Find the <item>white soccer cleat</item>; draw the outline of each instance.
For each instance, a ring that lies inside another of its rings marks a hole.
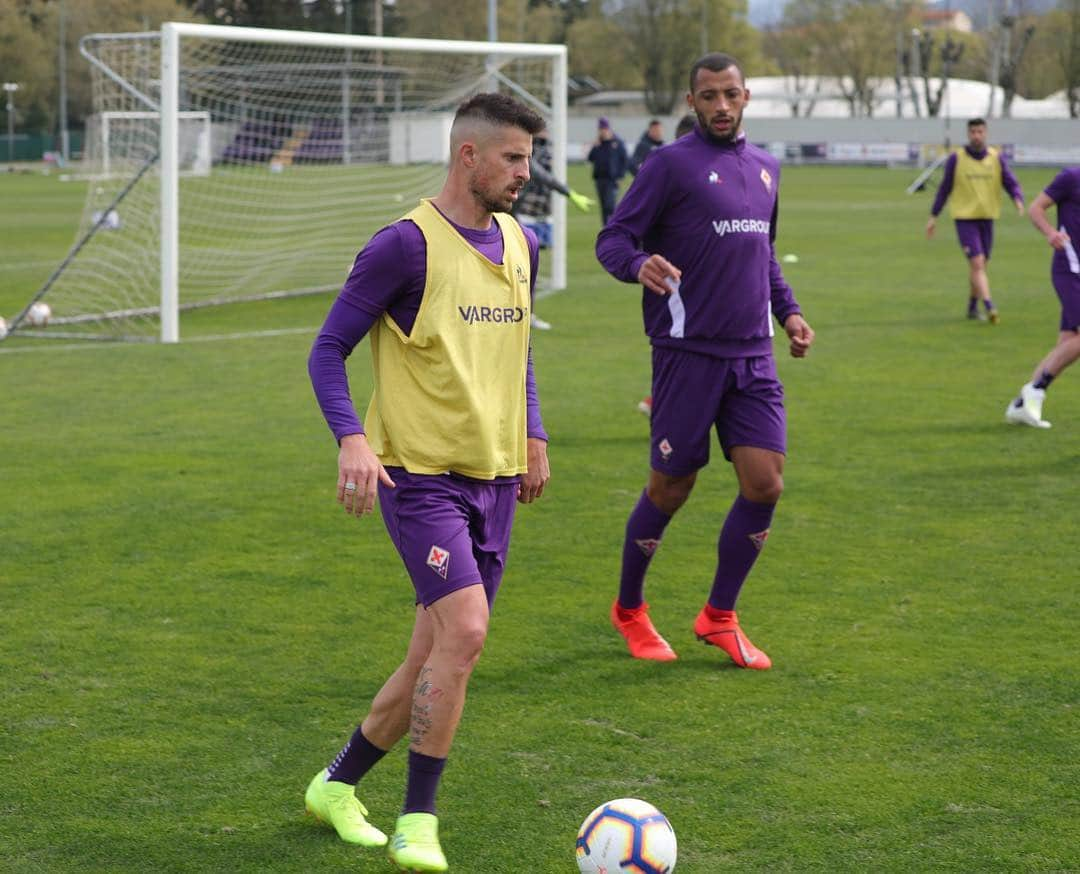
[[[538,330],[549,330],[553,327],[550,323],[545,321],[534,314],[532,314],[530,318],[531,327]]]
[[[1037,428],[1046,429],[1051,428],[1051,423],[1042,419],[1041,414],[1043,402],[1046,394],[1044,389],[1037,389],[1030,383],[1026,383],[1021,389],[1019,399],[1019,405],[1014,401],[1010,403],[1005,413],[1006,421],[1012,424],[1022,424]]]

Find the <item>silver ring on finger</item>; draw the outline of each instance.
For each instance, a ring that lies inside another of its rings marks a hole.
[[[346,482],[344,485],[344,490],[347,491],[352,492],[356,490],[357,486],[355,482]]]

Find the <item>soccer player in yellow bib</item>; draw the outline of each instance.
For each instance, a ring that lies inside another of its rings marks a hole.
[[[993,221],[1000,216],[1000,190],[1004,188],[1015,204],[1018,215],[1024,215],[1025,208],[1022,189],[1003,156],[996,148],[987,146],[987,125],[983,118],[973,118],[967,123],[968,144],[950,155],[945,164],[944,175],[936,195],[926,227],[927,239],[933,238],[937,217],[948,200],[960,244],[969,263],[969,295],[967,315],[969,319],[988,319],[993,325],[999,321],[999,315],[991,297],[987,269],[993,242]],[[985,312],[979,313],[980,300]]]
[[[313,347],[308,367],[321,410],[340,446],[336,495],[348,513],[365,517],[378,501],[387,530],[405,565],[414,589],[415,619],[405,659],[377,692],[364,719],[335,759],[311,779],[305,797],[306,808],[350,844],[387,847],[390,860],[407,871],[437,872],[449,869],[438,836],[435,795],[464,706],[467,683],[486,639],[490,608],[502,579],[516,502],[530,503],[542,494],[550,473],[529,348],[530,296],[537,275],[539,246],[535,234],[522,228],[508,213],[528,179],[533,136],[543,128],[543,120],[525,105],[503,94],[478,94],[459,107],[450,132],[450,168],[443,190],[376,234],[361,251]],[[391,838],[369,821],[353,787],[406,734],[409,740],[406,797]],[[375,390],[362,424],[351,401],[344,360],[370,332]]]

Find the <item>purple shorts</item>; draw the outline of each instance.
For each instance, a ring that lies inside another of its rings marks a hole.
[[[955,223],[959,243],[965,254],[969,259],[979,255],[985,255],[986,261],[990,259],[993,242],[993,219],[956,219]]]
[[[673,476],[685,476],[698,470],[708,463],[710,451],[710,430],[715,427],[725,458],[730,459],[730,450],[736,446],[752,446],[786,454],[786,416],[783,401],[783,387],[777,376],[775,361],[771,355],[750,358],[722,359],[687,351],[653,346],[653,369],[651,427],[651,465],[654,470]]]
[[[413,475],[399,467],[386,469],[397,488],[378,485],[379,504],[390,538],[400,554],[413,583],[417,601],[426,607],[455,590],[482,583],[490,609],[503,575],[515,510],[518,487],[517,481],[483,482],[452,475]]]
[[[1080,274],[1054,271],[1052,275],[1053,285],[1061,303],[1062,308],[1060,326],[1060,331],[1080,331]]]

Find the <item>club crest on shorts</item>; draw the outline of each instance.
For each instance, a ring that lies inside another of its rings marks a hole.
[[[635,543],[645,556],[650,557],[653,555],[660,544],[660,539],[650,538],[643,538],[641,539],[635,539]]]
[[[747,534],[748,538],[759,552],[762,549],[768,537],[770,529],[766,529],[757,533]]]
[[[663,438],[658,445],[658,448],[661,454],[662,458],[665,462],[669,460],[674,451],[674,450],[667,438]]]
[[[772,177],[766,168],[763,167],[760,172],[760,177],[767,190],[771,192],[772,186]]]
[[[444,579],[447,579],[449,560],[450,556],[449,551],[432,544],[426,562],[427,565]]]

